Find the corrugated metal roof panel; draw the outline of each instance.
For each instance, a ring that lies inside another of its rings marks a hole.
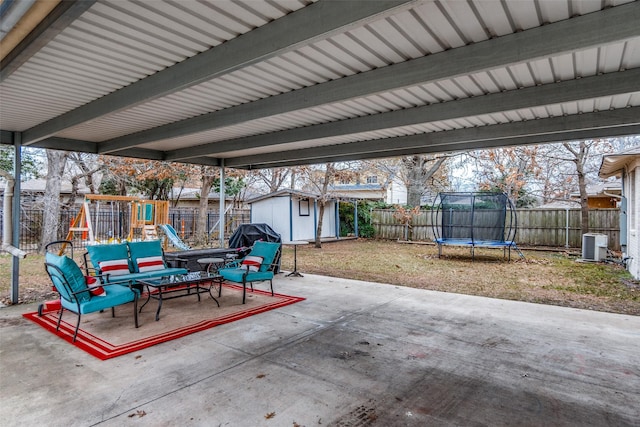
[[[34,95],[25,105],[50,105],[48,117],[31,115],[30,110],[17,104],[3,110],[3,128],[20,130],[61,114],[170,66],[185,59],[303,7],[311,2],[282,1],[261,5],[226,1],[204,2],[139,2],[105,1],[94,5],[0,85],[4,99],[7,88],[21,79],[29,81]],[[83,126],[82,132],[90,131],[91,127]],[[54,97],[65,102],[53,103]]]
[[[347,76],[354,76],[378,68],[445,51],[595,11],[625,1],[575,0],[506,2],[499,0],[476,0],[467,2],[432,1],[415,3],[412,8],[372,20],[331,37],[315,37],[313,42],[264,61],[238,68],[217,78],[161,96],[58,132],[55,136],[99,142],[282,94]],[[2,129],[22,130],[83,105],[283,16],[310,3],[306,1],[241,2],[237,1],[126,2],[114,0],[98,2],[2,83]],[[536,58],[455,77],[377,92],[375,87],[366,95],[265,117],[198,133],[140,145],[147,148],[171,150],[217,141],[278,131],[478,96],[640,67],[640,36],[629,40],[541,59]],[[638,94],[632,94],[479,115],[324,139],[315,142],[322,144],[372,139],[489,125],[567,114],[638,105]],[[250,153],[277,151],[280,146],[246,151]],[[302,148],[311,142],[290,145]]]

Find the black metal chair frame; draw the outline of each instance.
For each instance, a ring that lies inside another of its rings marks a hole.
[[[72,341],[75,343],[81,320],[81,313],[80,302],[77,298],[77,296],[83,293],[88,292],[95,288],[116,285],[121,286],[128,284],[134,295],[134,317],[135,327],[139,328],[138,319],[138,312],[137,308],[138,296],[138,292],[132,289],[132,282],[111,283],[92,286],[80,291],[74,292],[63,272],[55,265],[45,262],[45,269],[52,283],[56,286],[56,282],[53,278],[53,274],[50,268],[58,274],[60,281],[60,285],[64,286],[67,293],[73,296],[73,300],[66,297],[60,292],[60,296],[71,303],[75,303],[77,307],[76,313],[78,317],[77,323]],[[60,326],[63,313],[65,308],[61,305],[56,328],[57,332]],[[112,317],[115,317],[115,307],[111,307]],[[72,311],[74,310],[66,309]]]

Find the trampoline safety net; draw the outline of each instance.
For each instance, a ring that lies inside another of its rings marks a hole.
[[[517,226],[514,206],[505,193],[483,192],[476,193],[440,193],[433,206],[432,215],[433,230],[437,245],[487,246],[492,247],[515,247],[514,239]]]

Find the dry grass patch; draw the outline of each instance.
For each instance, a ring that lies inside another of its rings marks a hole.
[[[502,249],[476,249],[474,261],[468,248],[444,247],[442,258],[438,258],[437,246],[424,244],[406,244],[389,241],[367,240],[350,240],[323,244],[322,249],[315,249],[313,245],[298,247],[298,269],[302,272],[426,289],[564,306],[627,314],[640,315],[640,287],[625,270],[616,265],[595,263],[578,263],[575,256],[564,253],[553,253],[525,251],[526,259],[522,259],[512,250],[512,262],[503,259]],[[291,270],[293,262],[293,250],[285,247],[282,268]]]
[[[302,272],[426,289],[603,311],[616,313],[640,315],[640,283],[632,279],[628,272],[619,266],[608,264],[576,262],[576,257],[566,253],[553,253],[525,251],[526,259],[521,259],[512,250],[512,262],[503,259],[502,251],[497,249],[477,249],[474,261],[468,248],[444,247],[442,259],[438,258],[436,246],[425,244],[406,244],[390,241],[368,240],[347,240],[333,243],[325,243],[320,250],[311,245],[298,247],[298,269]],[[44,269],[42,256],[31,254],[20,262],[20,302],[43,301],[54,297]],[[0,300],[6,304],[9,300],[11,257],[2,253],[0,257]],[[282,269],[289,270],[293,269],[293,248],[284,246]]]

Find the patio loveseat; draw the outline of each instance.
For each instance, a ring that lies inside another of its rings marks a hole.
[[[186,268],[168,266],[165,260],[160,240],[150,240],[148,241],[118,243],[87,246],[87,251],[84,255],[84,262],[87,276],[101,276],[104,283],[128,281],[134,281],[142,279],[189,273]]]

